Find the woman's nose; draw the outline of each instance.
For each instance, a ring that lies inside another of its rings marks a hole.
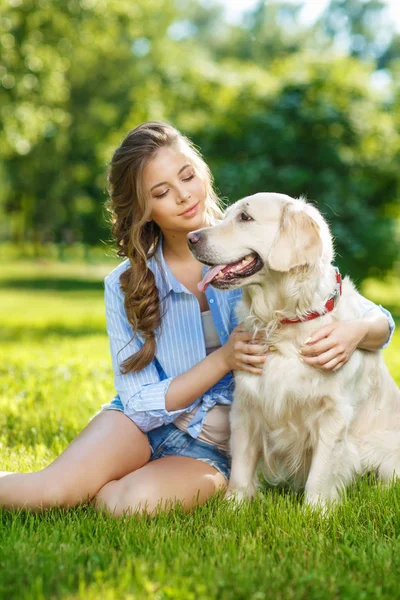
[[[178,194],[177,199],[179,203],[181,203],[185,201],[189,201],[191,196],[184,190],[182,190],[178,192]]]

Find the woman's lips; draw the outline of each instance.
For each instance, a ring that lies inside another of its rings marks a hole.
[[[190,217],[194,216],[196,214],[198,206],[199,206],[199,202],[189,210],[185,211],[185,212],[180,214],[179,216]]]

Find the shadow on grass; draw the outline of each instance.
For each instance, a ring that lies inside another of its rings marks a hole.
[[[7,288],[23,290],[46,290],[69,291],[103,291],[104,287],[104,284],[102,280],[90,280],[75,278],[52,278],[37,277],[33,278],[9,279],[0,280],[0,289],[7,289]]]

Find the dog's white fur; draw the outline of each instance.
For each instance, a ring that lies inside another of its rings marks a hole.
[[[217,264],[233,263],[255,250],[265,263],[260,271],[230,286],[243,288],[243,298],[237,310],[239,319],[250,332],[265,331],[267,344],[275,346],[276,351],[269,354],[261,376],[239,370],[235,372],[235,393],[231,413],[231,436],[232,470],[229,488],[237,499],[254,496],[257,485],[256,466],[260,459],[266,479],[273,483],[289,483],[295,489],[305,488],[306,503],[325,504],[338,498],[341,489],[358,473],[373,469],[386,481],[400,475],[400,392],[385,366],[381,353],[356,349],[348,362],[336,372],[323,371],[303,362],[298,351],[307,338],[319,328],[334,321],[362,318],[361,297],[347,277],[343,283],[343,294],[334,310],[314,320],[293,324],[280,324],[283,318],[293,319],[311,311],[324,312],[324,306],[335,285],[335,270],[331,263],[334,255],[331,235],[327,224],[315,207],[301,199],[296,200],[282,194],[260,193],[238,201],[227,210],[224,220],[217,226],[201,230],[203,242],[195,247],[194,253],[198,259]],[[243,221],[240,216],[244,211],[253,221]]]

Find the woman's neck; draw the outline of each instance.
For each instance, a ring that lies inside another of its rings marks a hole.
[[[183,263],[187,263],[198,262],[191,253],[187,241],[187,233],[179,234],[174,233],[167,235],[163,234],[162,245],[163,255],[166,262]]]

